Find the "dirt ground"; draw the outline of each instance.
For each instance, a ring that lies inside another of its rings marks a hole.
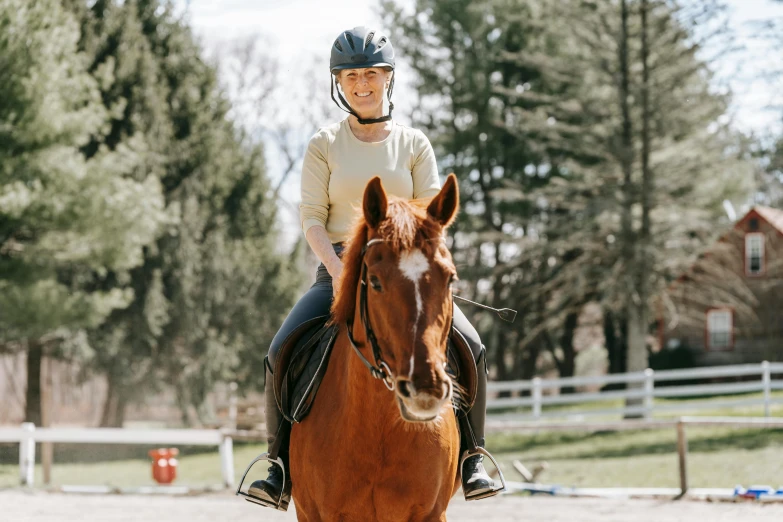
[[[783,520],[783,504],[733,503],[714,503],[691,501],[577,499],[571,498],[507,496],[469,503],[456,499],[449,509],[449,522],[507,522],[514,521],[535,522],[737,522],[741,521],[770,522]],[[38,491],[6,490],[0,492],[0,519],[9,521],[42,522],[73,522],[80,521],[124,522],[152,520],[170,522],[233,521],[256,520],[274,522],[294,522],[296,518],[293,512],[281,513],[256,506],[230,494],[215,494],[191,497],[54,494]]]

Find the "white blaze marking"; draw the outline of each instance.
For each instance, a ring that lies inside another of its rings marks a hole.
[[[427,272],[429,268],[428,260],[420,250],[416,249],[409,252],[403,253],[400,258],[399,267],[403,275],[414,283],[417,312],[413,333],[415,339],[418,322],[422,312],[423,304],[419,286],[419,282],[423,274]],[[414,364],[414,358],[411,354],[409,374],[409,379],[412,379]]]

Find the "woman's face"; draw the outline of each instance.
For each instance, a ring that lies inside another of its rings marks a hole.
[[[347,69],[340,71],[337,80],[348,102],[355,111],[364,117],[371,117],[382,116],[383,108],[383,100],[391,78],[391,73],[381,68],[373,67],[369,68]]]

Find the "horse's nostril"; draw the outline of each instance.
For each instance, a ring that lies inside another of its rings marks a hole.
[[[403,398],[410,399],[414,393],[413,386],[410,380],[400,379],[397,384],[397,389]]]

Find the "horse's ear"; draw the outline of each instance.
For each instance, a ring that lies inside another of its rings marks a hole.
[[[456,216],[459,203],[459,193],[457,179],[453,172],[448,177],[443,187],[430,203],[426,212],[444,227],[450,225]]]
[[[376,176],[368,183],[365,189],[363,201],[363,211],[366,222],[370,228],[375,228],[386,218],[388,207],[388,202],[385,190],[382,185],[380,177]]]

